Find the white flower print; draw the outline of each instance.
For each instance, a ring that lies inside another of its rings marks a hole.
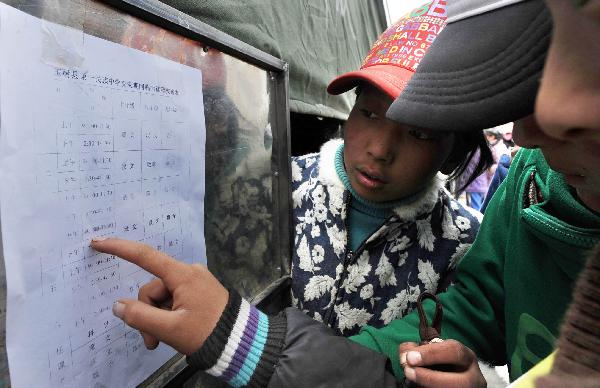
[[[378,265],[374,273],[379,277],[379,281],[381,286],[396,286],[397,284],[394,268],[389,261],[389,259],[385,253],[382,253],[382,256]]]
[[[459,240],[460,231],[454,223],[453,219],[448,208],[444,207],[442,222],[442,238],[446,239],[455,240]]]
[[[419,260],[418,265],[418,276],[419,280],[423,283],[425,287],[425,291],[428,291],[434,293],[437,289],[438,284],[440,277],[439,273],[436,272],[432,265],[430,261]]]
[[[325,193],[322,185],[317,185],[314,189],[311,194],[312,200],[314,205],[320,205],[324,206],[325,202]]]
[[[321,235],[320,231],[320,227],[316,225],[313,225],[311,229],[311,237],[314,238],[319,237]]]
[[[350,265],[347,270],[348,273],[342,287],[349,293],[357,291],[358,287],[363,284],[366,280],[366,276],[370,273],[372,267],[369,263],[369,254],[365,250],[361,255],[356,264]]]
[[[332,186],[328,187],[329,195],[329,210],[334,217],[340,214],[343,206],[343,188]]]
[[[402,290],[401,292],[397,294],[394,298],[390,299],[387,304],[385,309],[381,312],[381,319],[386,325],[399,316],[402,311],[406,309],[408,302],[406,295],[406,290]]]
[[[315,162],[317,158],[315,157],[305,158],[305,168],[307,168],[311,166]]]
[[[297,249],[297,253],[299,258],[299,268],[305,271],[310,272],[314,272],[314,265],[311,259],[310,251],[307,240],[306,236],[302,236],[302,238],[299,244]]]
[[[320,313],[316,312],[315,311],[313,318],[315,320],[319,322],[323,322],[323,318]]]
[[[374,293],[373,285],[371,284],[367,284],[361,289],[360,293],[360,297],[365,300],[368,300],[373,297]]]
[[[450,205],[453,210],[458,210],[460,208],[457,202],[456,201],[452,201],[451,200]]]
[[[327,219],[328,210],[327,209],[324,205],[320,204],[315,204],[314,209],[314,214],[316,221],[321,223],[326,221]]]
[[[318,275],[311,277],[304,290],[304,300],[309,301],[323,297],[326,293],[332,289],[334,283],[334,279],[329,276],[325,275]]]
[[[311,184],[310,180],[302,183],[293,191],[292,196],[293,204],[294,208],[298,208],[302,206],[303,200],[307,195]]]
[[[296,230],[296,235],[305,235],[304,231],[309,225],[313,225],[316,223],[315,222],[312,209],[307,209],[304,214],[304,217],[298,217],[298,222],[297,222],[295,230]]]
[[[314,224],[315,222],[313,211],[314,210],[310,208],[306,210],[304,214],[304,217],[298,217],[299,220],[304,223],[309,224]]]
[[[298,221],[296,224],[296,236],[299,236],[304,235],[304,231],[309,225],[313,225],[315,224],[315,220],[313,217],[312,213],[312,209],[307,209],[304,213],[304,217],[302,217],[298,216]]]
[[[312,260],[314,264],[321,263],[324,259],[324,248],[317,244],[313,247],[312,252]],[[320,268],[318,267],[314,267],[315,270],[320,270]]]
[[[336,266],[336,279],[339,278],[344,269],[343,263],[342,265],[341,263]]]
[[[298,237],[303,235],[303,230],[306,224],[301,222],[298,222],[295,227],[295,245],[297,242]]]
[[[462,258],[467,252],[471,245],[470,243],[460,243],[457,247],[454,253],[451,257],[450,262],[448,268],[451,269],[456,267]]]
[[[406,259],[408,258],[408,252],[405,252],[401,254],[400,253],[398,262],[397,267],[401,267],[402,266],[406,263]]]
[[[291,165],[291,173],[292,181],[294,182],[298,182],[302,180],[302,177],[301,170],[297,162],[298,161],[292,160]]]
[[[330,227],[326,227],[328,237],[336,255],[340,255],[344,253],[346,245],[346,235],[344,231],[339,229],[336,225]]]
[[[433,234],[430,221],[431,219],[431,213],[426,219],[420,220],[416,220],[417,231],[417,235],[419,244],[422,248],[426,249],[431,252],[434,248],[435,237]]]
[[[457,216],[456,219],[456,224],[458,228],[462,231],[466,231],[469,230],[471,226],[468,218],[461,216]]]
[[[394,252],[401,251],[405,250],[409,246],[411,242],[409,238],[407,236],[403,236],[398,239],[394,240],[390,246],[390,247],[389,251],[393,253]]]
[[[420,291],[419,287],[415,286],[410,286],[408,290],[403,290],[398,293],[395,297],[389,300],[386,306],[381,315],[381,319],[386,325],[395,319],[401,317],[407,313],[409,303],[413,303],[417,301]]]
[[[321,263],[324,259],[324,251],[323,247],[319,245],[315,245],[307,257],[307,252],[309,248],[309,244],[307,243],[306,236],[303,236],[298,248],[298,255],[300,259],[299,267],[304,270],[309,272],[320,271],[322,267],[320,267],[315,264]]]
[[[340,210],[340,216],[343,221],[347,220],[347,215],[348,207],[346,206],[342,206]]]
[[[336,305],[335,308],[338,318],[338,328],[342,331],[349,329],[355,326],[362,327],[366,325],[373,315],[369,313],[363,309],[352,308],[348,303],[349,302],[345,302],[341,305]]]

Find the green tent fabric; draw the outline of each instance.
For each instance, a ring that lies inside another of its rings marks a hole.
[[[355,98],[350,92],[340,96],[329,96],[325,88],[333,78],[345,72],[359,68],[371,45],[385,28],[385,21],[380,0],[166,0],[162,2],[173,7],[242,41],[258,48],[289,63],[290,69],[290,110],[295,112],[342,119],[346,119]]]

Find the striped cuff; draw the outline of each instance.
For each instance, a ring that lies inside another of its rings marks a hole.
[[[261,312],[241,297],[234,291],[230,291],[229,301],[217,325],[202,347],[192,355],[188,356],[187,361],[189,365],[203,370],[235,387],[247,386],[254,387],[262,387],[267,385],[279,358],[286,332],[286,319],[282,317],[270,317]]]

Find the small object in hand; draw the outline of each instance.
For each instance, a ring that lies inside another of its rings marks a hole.
[[[441,327],[443,315],[442,305],[438,298],[435,295],[428,292],[422,292],[417,301],[417,308],[420,321],[419,326],[419,332],[421,340],[420,345],[423,345],[429,343],[439,343],[444,341],[441,338]],[[426,299],[432,299],[436,304],[436,308],[431,326],[429,324],[423,308],[423,301]]]

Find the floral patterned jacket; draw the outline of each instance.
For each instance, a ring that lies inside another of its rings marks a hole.
[[[315,319],[326,323],[340,334],[347,336],[355,334],[365,325],[381,327],[413,310],[420,293],[426,291],[437,293],[449,286],[457,262],[466,252],[474,240],[481,221],[481,214],[459,203],[443,187],[443,181],[436,177],[420,196],[394,209],[394,214],[354,252],[348,247],[347,210],[351,196],[335,172],[335,152],[343,140],[337,139],[325,143],[320,152],[292,159],[293,216],[295,229],[294,246],[292,260],[292,304]]]

